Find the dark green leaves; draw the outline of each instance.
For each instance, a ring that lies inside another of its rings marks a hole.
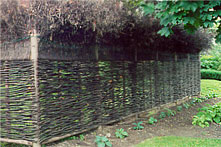
[[[196,30],[201,27],[206,28],[210,28],[214,27],[214,24],[219,24],[218,20],[221,15],[221,2],[219,1],[213,0],[215,1],[194,1],[196,2],[190,1],[169,1],[157,2],[154,8],[154,3],[145,3],[143,2],[141,6],[143,8],[144,14],[154,14],[156,18],[160,19],[160,24],[164,27],[158,32],[160,35],[168,37],[171,33],[173,33],[171,30],[172,27],[179,24],[184,24],[184,29],[189,33],[195,33]],[[221,42],[221,31],[218,29],[217,31],[216,42]]]
[[[152,14],[155,10],[155,5],[152,3],[150,3],[146,4],[142,2],[140,5],[140,6],[144,13],[144,15]]]
[[[137,123],[133,123],[133,125],[136,125],[132,128],[135,130],[141,130],[145,128],[142,126],[142,123],[144,122],[141,121]]]
[[[168,37],[171,33],[172,31],[169,27],[165,27],[163,28],[156,33],[160,34],[162,36]]]
[[[95,143],[96,143],[98,147],[103,147],[107,146],[112,147],[112,145],[108,139],[104,136],[96,136]]]
[[[193,12],[197,11],[195,10],[200,6],[196,3],[198,2],[193,2],[183,1],[178,4],[180,7],[180,8],[184,8],[182,9],[189,11],[187,10],[191,10]]]
[[[157,122],[157,119],[153,118],[155,117],[150,117],[148,121],[149,124],[153,124]]]
[[[220,124],[221,120],[221,102],[218,103],[214,105],[213,106],[209,105],[198,110],[200,111],[194,116],[192,123],[194,125],[198,125],[202,127],[202,128],[207,127],[209,127],[209,123],[212,122],[216,122],[214,123]]]
[[[124,129],[120,128],[122,129],[117,129],[115,133],[116,137],[122,139],[128,136],[128,134],[125,130],[124,132]]]
[[[193,17],[184,17],[183,20],[184,25],[185,24],[189,23],[193,25],[196,19]]]

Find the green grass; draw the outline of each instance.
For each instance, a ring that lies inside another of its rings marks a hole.
[[[135,146],[138,147],[220,147],[221,145],[221,139],[209,139],[195,138],[185,137],[169,136],[166,136],[162,137],[155,137],[151,139],[147,139],[147,140]]]
[[[209,93],[212,92],[217,94],[220,99],[221,97],[221,81],[208,79],[202,79],[201,82],[201,96],[205,96]]]

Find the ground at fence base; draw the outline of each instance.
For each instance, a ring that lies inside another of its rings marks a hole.
[[[95,147],[94,139],[96,135],[108,136],[109,139],[115,147],[126,147],[135,145],[143,141],[148,138],[151,138],[157,136],[167,136],[171,135],[176,136],[195,137],[210,138],[217,138],[221,139],[221,127],[214,124],[207,128],[202,128],[198,126],[192,126],[192,117],[198,112],[197,109],[202,107],[206,104],[213,104],[221,101],[221,98],[214,99],[210,99],[205,101],[206,102],[196,104],[195,106],[188,109],[183,108],[182,112],[178,112],[174,117],[166,117],[165,119],[161,120],[158,119],[158,121],[156,124],[152,125],[147,124],[148,117],[139,118],[134,117],[126,119],[117,123],[100,127],[96,130],[88,133],[85,137],[85,141],[75,140],[69,140],[61,142],[55,142],[47,145],[47,147]],[[120,129],[121,128],[128,132],[129,136],[123,139],[116,139],[115,134],[116,129]],[[133,130],[132,127],[133,127],[132,122],[138,122],[143,120],[144,130]],[[176,110],[176,106],[169,108]],[[164,109],[161,109],[157,112],[160,112]],[[159,114],[152,115],[156,117]]]

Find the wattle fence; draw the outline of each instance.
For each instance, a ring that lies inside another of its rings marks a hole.
[[[200,95],[200,63],[198,54],[173,53],[159,52],[153,52],[142,50],[126,52],[122,49],[97,46],[84,48],[57,46],[54,42],[53,46],[48,43],[40,43],[36,36],[33,36],[17,43],[8,43],[1,46],[0,78],[1,124],[1,141],[18,143],[30,145],[39,144],[43,144],[67,136],[76,132],[81,132],[129,115],[135,113],[181,99],[188,96]]]

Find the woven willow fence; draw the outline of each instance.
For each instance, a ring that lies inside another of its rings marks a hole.
[[[16,43],[9,43],[1,45],[1,57],[0,70],[1,82],[0,86],[1,114],[1,141],[3,141],[33,145],[46,143],[68,135],[74,132],[80,132],[138,112],[183,98],[187,96],[199,95],[200,91],[200,66],[198,54],[180,54],[170,53],[137,51],[129,53],[124,53],[120,48],[98,48],[97,46],[88,48],[69,47],[59,46],[54,43],[54,47],[49,43],[42,41],[38,42],[36,37],[32,37]]]

